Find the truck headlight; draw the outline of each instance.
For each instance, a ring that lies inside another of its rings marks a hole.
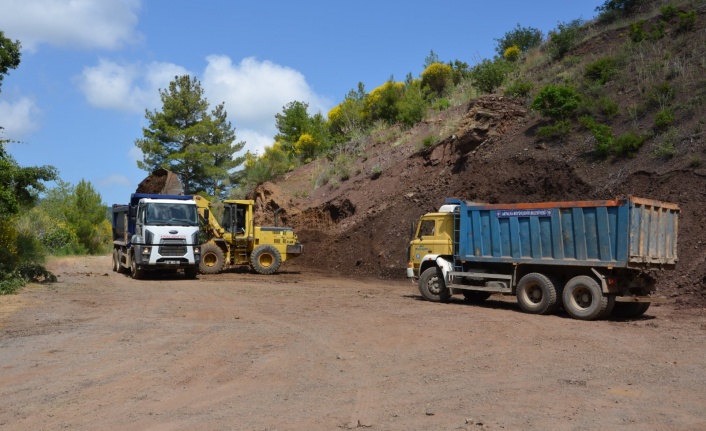
[[[193,249],[193,253],[196,255],[200,254],[200,247],[194,247]]]
[[[145,255],[149,255],[151,251],[151,248],[146,246],[142,248],[142,254]]]

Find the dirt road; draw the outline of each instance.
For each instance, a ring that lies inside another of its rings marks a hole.
[[[51,286],[29,286],[17,295],[0,297],[0,430],[114,429],[159,430],[327,430],[362,428],[373,430],[579,430],[608,429],[635,430],[706,430],[706,313],[702,310],[678,311],[668,306],[652,307],[641,320],[580,322],[564,316],[538,316],[521,313],[513,301],[495,296],[481,307],[462,303],[438,304],[422,301],[411,282],[345,279],[292,271],[266,277],[247,273],[228,273],[190,281],[175,277],[139,281],[111,272],[108,256],[57,260],[50,265],[61,281]]]

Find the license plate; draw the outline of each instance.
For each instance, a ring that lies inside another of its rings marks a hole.
[[[166,260],[165,263],[168,264],[174,265],[178,265],[180,262],[176,260]]]

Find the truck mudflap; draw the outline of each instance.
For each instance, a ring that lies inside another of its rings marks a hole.
[[[453,263],[441,257],[437,257],[436,262],[439,268],[441,269],[445,283],[447,286],[451,284],[451,274],[454,270]]]

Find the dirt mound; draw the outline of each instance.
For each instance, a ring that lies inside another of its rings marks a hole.
[[[681,204],[682,210],[680,224],[679,263],[676,271],[657,275],[660,294],[670,297],[677,306],[690,307],[706,306],[706,226],[700,215],[706,211],[706,173],[702,167],[688,167],[688,160],[675,158],[667,163],[647,156],[604,162],[591,155],[592,143],[584,137],[577,137],[575,143],[537,143],[532,132],[542,120],[528,116],[526,107],[518,101],[496,96],[488,96],[442,113],[407,132],[392,134],[389,139],[370,138],[355,162],[355,174],[337,184],[329,184],[310,190],[293,190],[292,184],[310,184],[315,168],[309,165],[289,173],[282,185],[267,183],[257,188],[256,197],[262,220],[271,220],[272,210],[283,208],[282,219],[296,230],[305,247],[305,253],[291,263],[293,267],[324,268],[341,275],[404,278],[411,227],[424,212],[436,211],[446,197],[458,197],[480,202],[499,203],[602,199],[610,199],[627,194]],[[446,133],[438,143],[430,148],[419,147],[419,140],[434,133]],[[370,169],[379,167],[380,175],[370,175]]]
[[[136,193],[157,194],[183,195],[183,187],[175,173],[165,169],[158,169],[154,171],[139,184]]]

